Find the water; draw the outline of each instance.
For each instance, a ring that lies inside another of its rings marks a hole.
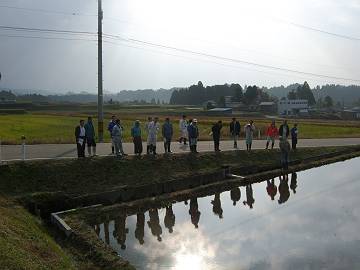
[[[237,190],[215,194],[208,197],[189,200],[187,205],[183,202],[172,204],[173,216],[170,208],[155,210],[121,219],[109,222],[108,226],[101,225],[96,226],[100,238],[111,245],[119,254],[139,269],[171,269],[175,270],[222,269],[295,269],[360,269],[360,235],[358,231],[360,227],[360,173],[360,158],[297,173],[295,182],[295,175],[289,175],[288,184],[285,180],[279,188],[279,178],[274,179],[278,190],[273,201],[267,191],[267,181],[252,185],[254,202],[251,209],[251,191],[248,186],[248,198],[246,198],[246,187],[241,187],[241,198],[235,205],[231,197],[236,200],[239,194]]]

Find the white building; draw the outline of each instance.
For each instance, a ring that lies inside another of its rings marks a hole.
[[[302,99],[298,99],[292,100],[286,99],[284,100],[280,100],[278,104],[278,114],[281,115],[291,115],[308,114],[309,105],[308,104],[308,100]]]

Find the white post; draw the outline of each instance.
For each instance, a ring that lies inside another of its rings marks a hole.
[[[25,161],[26,157],[26,138],[24,135],[21,137],[22,141],[22,160]]]

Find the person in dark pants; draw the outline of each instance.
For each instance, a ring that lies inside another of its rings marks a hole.
[[[239,121],[236,120],[236,118],[232,118],[232,122],[230,124],[230,133],[234,142],[234,148],[238,148],[237,143],[238,140],[240,135],[240,131],[241,127]]]
[[[291,130],[292,147],[293,150],[296,150],[297,145],[298,141],[298,132],[297,123],[295,123],[293,128]]]
[[[279,145],[281,156],[280,155],[281,160],[281,164],[283,172],[287,171],[288,169],[289,159],[290,145],[287,139],[282,137],[281,137]]]
[[[188,127],[189,140],[191,153],[198,153],[197,148],[197,143],[199,135],[199,131],[197,125],[197,119],[193,119]]]
[[[77,153],[79,158],[84,157],[85,157],[85,151],[86,135],[85,126],[84,128],[85,123],[84,120],[80,120],[80,125],[75,128],[75,135],[77,146]]]
[[[290,130],[288,125],[287,120],[284,120],[282,125],[279,128],[279,136],[287,139],[289,136]]]
[[[143,150],[141,134],[140,120],[136,120],[133,127],[132,127],[131,131],[131,135],[133,139],[134,147],[134,151],[135,155],[136,155],[140,156]]]
[[[95,131],[92,120],[92,117],[88,117],[88,120],[84,127],[85,128],[86,138],[87,147],[88,155],[91,156],[96,156],[96,148],[95,135]],[[92,149],[92,153],[91,151]]]
[[[111,120],[108,125],[108,130],[110,134],[111,142],[111,144],[112,154],[116,153],[115,152],[115,148],[112,137],[112,130],[116,124],[116,116],[114,115],[113,114]]]
[[[219,146],[220,144],[220,138],[222,126],[222,121],[218,121],[217,123],[213,125],[212,130],[212,134],[214,143],[214,147],[216,152],[220,152]]]
[[[166,117],[165,122],[162,127],[162,134],[164,141],[164,145],[165,153],[172,153],[170,148],[171,146],[171,142],[173,135],[173,127],[171,123],[169,118],[167,118]]]

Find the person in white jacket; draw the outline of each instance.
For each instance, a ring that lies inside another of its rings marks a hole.
[[[123,150],[122,143],[123,127],[122,127],[119,119],[117,119],[111,133],[113,142],[115,149],[115,153],[117,157],[125,156],[126,155]]]
[[[152,117],[148,117],[148,121],[145,125],[145,128],[144,129],[147,135],[147,154],[150,154],[151,152],[149,138],[149,128],[151,124],[153,121]]]
[[[151,152],[155,155],[157,154],[156,151],[156,149],[157,135],[160,129],[160,125],[158,121],[158,117],[156,117],[155,116],[154,121],[150,122],[148,128],[148,139],[147,141]]]
[[[187,132],[188,124],[188,123],[186,119],[186,115],[183,115],[179,122],[180,137],[179,141],[180,145],[183,141],[184,145],[187,145],[188,131]]]

